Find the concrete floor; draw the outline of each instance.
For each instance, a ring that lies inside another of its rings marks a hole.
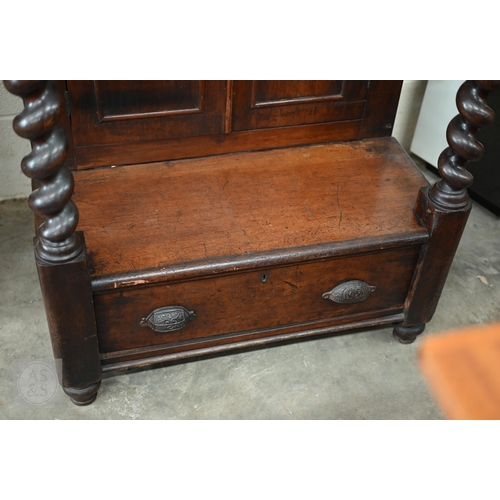
[[[333,336],[176,364],[166,364],[158,368],[129,371],[104,377],[96,402],[87,407],[76,407],[64,395],[51,407],[21,406],[15,398],[16,362],[29,359],[51,359],[52,353],[32,251],[33,219],[25,201],[7,201],[0,205],[0,418],[5,419],[439,419],[443,418],[420,373],[417,363],[418,341],[405,347],[393,339],[391,328],[370,329],[356,333]],[[500,321],[500,219],[475,203],[473,211],[446,284],[438,309],[424,336],[462,326]]]

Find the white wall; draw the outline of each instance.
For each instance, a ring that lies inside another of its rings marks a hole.
[[[464,80],[430,80],[427,84],[424,97],[410,148],[410,151],[431,165],[437,167],[438,159],[441,153],[448,145],[446,135],[446,131],[449,123],[458,112],[456,101],[457,92]]]
[[[1,174],[0,191],[0,201],[5,199],[24,198],[28,196],[31,190],[30,180],[20,171],[20,161],[30,150],[29,141],[19,138],[12,129],[12,121],[15,115],[22,110],[22,100],[8,93],[2,85],[0,85],[0,170]],[[405,80],[403,86],[394,128],[393,135],[408,151],[410,146],[425,88],[427,81],[415,80]]]
[[[409,150],[415,129],[427,82],[426,80],[406,80],[404,81],[393,131],[393,135],[408,152]]]
[[[8,93],[0,83],[0,171],[1,175],[0,180],[0,200],[18,198],[26,198],[29,194],[31,190],[31,181],[22,172],[20,168],[20,161],[30,150],[30,146],[29,141],[22,139],[16,135],[12,128],[12,121],[15,115],[23,109],[22,100]]]

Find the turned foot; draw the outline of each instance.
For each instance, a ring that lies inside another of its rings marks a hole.
[[[69,396],[72,402],[76,405],[80,406],[84,406],[89,405],[94,402],[97,396],[97,393],[101,383],[100,381],[86,388],[80,389],[67,387],[63,388],[64,392]]]
[[[393,332],[394,337],[402,344],[409,344],[414,342],[417,336],[423,332],[425,328],[425,324],[414,326],[404,326],[401,324],[397,324],[394,329]]]

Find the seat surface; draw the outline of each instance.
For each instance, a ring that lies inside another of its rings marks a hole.
[[[139,283],[157,280],[170,271],[198,267],[192,263],[232,263],[259,256],[285,256],[289,260],[299,260],[307,249],[316,248],[318,257],[325,250],[349,252],[349,248],[393,246],[397,241],[422,242],[427,238],[427,232],[418,222],[413,212],[418,189],[429,184],[395,139],[383,138],[190,159],[75,172],[75,201],[80,211],[79,230],[84,230],[88,250],[93,262],[93,279],[98,288],[132,279]]]

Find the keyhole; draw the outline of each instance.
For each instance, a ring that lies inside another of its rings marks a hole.
[[[268,274],[263,274],[261,278],[261,282],[264,283],[268,280]]]

